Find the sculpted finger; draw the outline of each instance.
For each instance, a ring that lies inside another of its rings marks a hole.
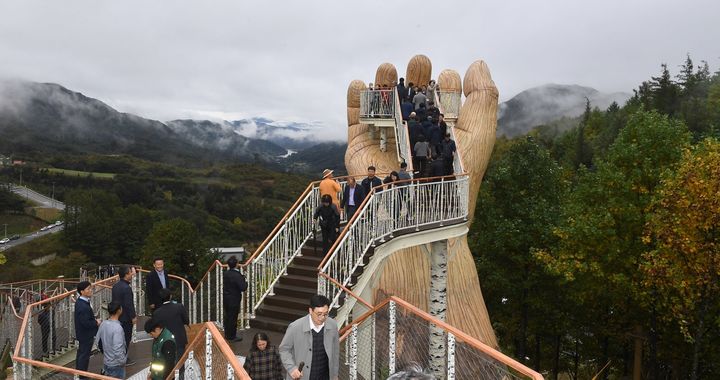
[[[406,83],[412,83],[417,86],[427,85],[431,79],[432,69],[432,65],[430,59],[424,55],[415,55],[410,60],[407,66],[406,77],[405,76]]]
[[[383,63],[376,69],[375,86],[385,86],[389,87],[394,85],[398,79],[398,75],[395,66],[390,63]]]

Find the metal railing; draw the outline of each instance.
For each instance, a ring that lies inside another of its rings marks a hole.
[[[73,290],[29,304],[25,308],[19,330],[13,356],[15,379],[29,379],[38,376],[37,371],[42,368],[49,372],[54,371],[75,376],[79,375],[90,376],[94,378],[106,379],[110,378],[92,374],[44,362],[41,360],[49,360],[70,350],[76,346],[74,319],[74,310],[77,292]],[[107,304],[111,299],[111,287],[117,280],[117,276],[93,283],[93,294],[89,299],[98,319],[107,319]]]
[[[341,330],[341,359],[340,378],[354,380],[362,378],[367,379],[383,379],[412,365],[419,366],[435,375],[439,379],[457,380],[472,379],[524,379],[539,380],[543,379],[542,375],[487,345],[397,297],[391,297],[382,302]],[[433,331],[442,331],[435,337]]]
[[[458,143],[455,132],[455,122],[459,114],[459,110],[461,106],[461,94],[447,91],[435,91],[435,103],[437,104],[439,112],[446,116],[447,131],[451,134],[451,138],[456,144],[456,148],[458,147]],[[465,172],[463,161],[458,149],[453,161],[453,169],[454,173],[460,173]],[[455,113],[446,113],[446,107],[450,107]]]
[[[461,106],[461,92],[445,91],[435,91],[435,103],[444,115],[446,119],[454,120],[458,118]]]
[[[186,351],[179,359],[176,365],[166,380],[180,379],[181,375],[186,379],[230,379],[250,380],[249,376],[241,365],[239,360],[213,323],[205,322],[188,345]]]
[[[363,90],[360,94],[360,112],[359,116],[362,118],[370,118],[374,117],[381,118],[394,118],[396,113],[396,89],[383,89],[379,90]]]
[[[462,174],[457,177],[453,176],[415,179],[397,182],[389,190],[382,185],[373,189],[336,241],[319,267],[319,271],[336,280],[343,286],[348,286],[355,271],[361,264],[369,247],[384,243],[387,239],[394,238],[393,234],[403,230],[417,233],[422,227],[439,226],[455,222],[465,222],[468,214],[469,176]],[[329,285],[325,277],[319,277],[318,282],[318,293],[327,296],[332,302],[333,307],[337,307],[340,294],[339,289]]]
[[[410,173],[414,173],[412,155],[412,149],[410,145],[410,138],[406,122],[403,121],[400,103],[399,96],[395,96],[395,131],[396,149],[399,163],[405,162],[407,165],[407,171]],[[397,89],[395,89],[393,94],[397,94]]]

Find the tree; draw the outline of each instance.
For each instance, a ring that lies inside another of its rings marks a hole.
[[[478,200],[476,217],[472,229],[470,243],[475,256],[478,272],[483,281],[487,304],[497,323],[495,327],[501,338],[512,342],[516,357],[523,361],[526,356],[532,356],[539,363],[539,348],[531,355],[528,348],[531,334],[535,336],[535,341],[560,334],[561,328],[556,322],[559,318],[551,319],[558,308],[547,309],[549,299],[556,299],[558,293],[555,278],[544,272],[531,253],[537,249],[545,249],[552,245],[556,238],[553,234],[553,228],[558,222],[559,208],[566,187],[561,167],[550,157],[550,153],[529,137],[512,144],[492,166],[485,177]]]
[[[166,267],[172,273],[195,281],[199,281],[213,260],[209,250],[205,245],[196,226],[184,220],[176,218],[155,223],[143,246],[141,264],[148,267],[152,266],[153,259],[157,257],[164,259]]]
[[[66,223],[64,234],[68,247],[81,252],[88,256],[93,262],[104,263],[110,258],[116,256],[117,252],[115,233],[117,228],[116,221],[116,214],[120,204],[119,199],[115,195],[99,189],[92,189],[88,190],[73,190],[66,196],[66,208],[64,212],[64,219]]]
[[[676,110],[679,90],[678,86],[672,79],[666,64],[661,64],[662,69],[660,77],[652,77],[650,84],[653,108],[667,115],[673,116]]]
[[[555,232],[560,241],[551,251],[541,251],[536,254],[551,272],[563,275],[572,285],[577,301],[604,318],[592,330],[601,337],[623,342],[627,329],[648,324],[648,305],[653,301],[647,299],[641,288],[642,274],[638,265],[647,248],[642,240],[648,205],[660,181],[661,173],[681,159],[683,148],[688,146],[690,134],[682,123],[655,112],[642,110],[632,115],[610,148],[607,157],[598,161],[596,172],[580,170],[575,187],[563,206],[563,221]]]
[[[642,267],[646,275],[645,284],[658,290],[662,307],[667,310],[665,317],[677,323],[686,339],[693,344],[693,351],[690,378],[698,379],[698,365],[706,332],[711,324],[720,325],[720,321],[716,317],[720,311],[720,196],[720,142],[709,138],[695,148],[686,152],[678,168],[665,178],[650,209],[645,240],[649,244],[654,243],[654,249],[644,254]]]

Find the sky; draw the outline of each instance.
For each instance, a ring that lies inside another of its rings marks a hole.
[[[689,52],[695,61],[707,60],[713,71],[720,67],[720,0],[585,0],[427,1],[423,0],[303,1],[208,1],[64,0],[60,1],[4,0],[0,3],[0,77],[57,83],[103,101],[121,111],[163,121],[183,118],[232,120],[260,116],[275,120],[320,123],[320,139],[346,139],[346,87],[354,78],[372,83],[378,64],[392,62],[404,77],[406,64],[414,54],[426,54],[433,62],[433,78],[445,68],[456,69],[462,77],[470,64],[480,58],[488,64],[503,101],[528,88],[549,83],[586,85],[604,92],[628,92],[657,72],[664,61],[675,73]]]

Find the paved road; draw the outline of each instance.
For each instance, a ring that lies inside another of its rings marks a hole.
[[[61,210],[65,210],[65,204],[37,192],[24,186],[11,185],[11,190],[15,193],[23,197],[31,200],[46,207],[51,208],[55,208]]]
[[[65,210],[65,204],[56,200],[54,200],[46,196],[24,186],[19,186],[11,184],[10,188],[15,193],[45,207],[54,208],[61,210]],[[36,231],[23,236],[19,239],[11,241],[5,244],[0,244],[0,252],[10,248],[30,241],[42,236],[52,233],[56,233],[62,230],[65,226],[57,226],[45,231]],[[0,238],[4,237],[2,234]]]

